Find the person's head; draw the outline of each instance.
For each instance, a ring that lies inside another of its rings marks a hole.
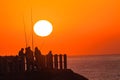
[[[24,49],[27,50],[27,47]]]
[[[30,46],[27,48],[30,49]]]
[[[21,51],[24,51],[24,48],[21,48]]]
[[[27,47],[27,50],[31,50],[31,48],[29,47]]]
[[[35,47],[35,50],[38,50],[38,47]]]
[[[49,51],[48,55],[52,55],[52,51]]]

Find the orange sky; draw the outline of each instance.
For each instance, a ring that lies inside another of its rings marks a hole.
[[[25,17],[25,21],[28,41],[28,44],[31,45],[31,8],[32,6],[33,22],[34,23],[39,20],[44,19],[49,20],[53,25],[54,30],[53,31],[51,35],[47,37],[39,37],[34,34],[34,45],[38,46],[41,50],[42,52],[46,54],[49,50],[52,50],[54,54],[55,53],[66,53],[69,55],[78,55],[109,54],[115,54],[120,53],[120,4],[119,6],[120,2],[119,0],[30,0],[2,0],[0,3],[0,51],[0,55],[12,55],[17,54],[18,50],[22,47],[25,47],[24,27],[23,24],[23,14]]]

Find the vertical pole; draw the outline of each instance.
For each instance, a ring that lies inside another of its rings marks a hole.
[[[68,55],[64,54],[64,69],[67,69],[67,56]]]
[[[53,69],[53,57],[52,52],[49,56],[50,60],[49,62],[51,63],[49,63],[50,69]]]
[[[24,18],[24,14],[23,16],[23,20],[24,30],[25,38],[26,46],[27,48],[27,38],[26,31],[26,27]]]
[[[62,69],[62,54],[59,55],[59,59],[60,61],[59,60],[60,65],[60,69]]]
[[[56,53],[54,56],[54,65],[55,69],[58,69],[58,55]]]
[[[32,34],[32,50],[34,50],[34,44],[33,41],[34,43],[33,36],[33,23],[32,12],[32,6],[31,8],[31,22]]]

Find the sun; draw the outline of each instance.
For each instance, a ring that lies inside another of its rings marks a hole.
[[[50,35],[53,29],[52,23],[47,20],[41,20],[37,21],[34,25],[33,29],[36,35],[43,37]]]

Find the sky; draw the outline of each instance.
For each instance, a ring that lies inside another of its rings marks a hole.
[[[32,32],[32,28],[35,23],[39,20],[46,20],[50,21],[53,25],[53,31],[50,36],[44,37],[40,37],[35,34],[36,33],[33,34],[34,38],[34,47],[37,45],[43,54],[47,54],[50,50],[52,50],[54,54],[63,54],[65,53],[69,55],[93,55],[114,54],[120,54],[120,4],[119,6],[120,2],[119,0],[2,0],[0,3],[0,51],[0,55],[17,55],[18,51],[23,47],[24,48],[26,47],[25,36],[25,32],[26,30],[27,38],[27,44],[32,47],[32,42],[31,44],[32,38],[31,39]],[[31,16],[32,14],[32,19],[33,23],[31,23]],[[24,26],[25,23],[25,28]]]

